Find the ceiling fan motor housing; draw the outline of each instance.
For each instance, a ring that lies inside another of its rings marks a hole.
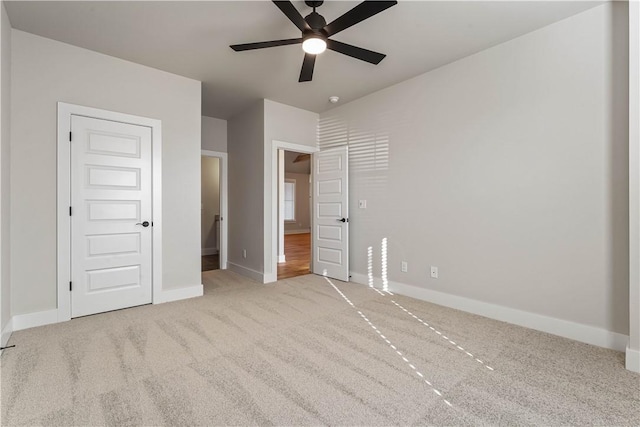
[[[320,0],[312,1],[307,0],[305,3],[308,7],[316,8],[321,6],[324,2],[325,1]]]
[[[310,14],[305,17],[304,19],[314,32],[320,32],[321,29],[325,27],[327,23],[323,16],[314,11]]]

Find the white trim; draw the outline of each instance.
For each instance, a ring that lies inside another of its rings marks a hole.
[[[320,150],[316,147],[275,140],[271,140],[271,144],[265,144],[264,159],[264,195],[269,194],[269,189],[271,194],[271,199],[265,197],[264,204],[264,266],[263,283],[270,283],[277,281],[278,245],[278,210],[279,206],[278,199],[278,150],[294,151],[305,154],[313,154]],[[312,249],[312,260],[313,258],[313,247]],[[270,219],[268,213],[271,212]]]
[[[0,347],[5,347],[7,344],[13,331],[13,318],[10,318],[7,324],[2,331],[0,337]]]
[[[220,256],[219,265],[220,263],[220,269],[228,269],[228,263],[227,258],[228,250],[228,168],[228,153],[208,150],[201,150],[201,156],[216,157],[220,159],[220,244],[219,252]]]
[[[204,256],[210,255],[214,255],[218,254],[218,249],[216,248],[202,248],[201,251],[201,255]]]
[[[391,292],[471,313],[540,331],[594,345],[619,351],[625,351],[628,336],[599,328],[529,312],[454,295],[401,283],[389,281],[389,288]],[[362,274],[351,272],[352,281],[364,285],[368,285],[368,276]],[[382,290],[381,278],[374,278],[374,286]]]
[[[57,310],[51,310],[57,313],[57,322],[71,320],[71,293],[69,289],[69,283],[71,275],[70,268],[70,218],[68,214],[70,203],[70,153],[69,134],[71,126],[71,116],[76,115],[150,127],[152,132],[152,220],[153,224],[152,231],[152,299],[155,304],[162,291],[162,140],[161,121],[153,119],[88,107],[58,102],[57,107],[57,247]],[[15,325],[21,325],[22,320],[16,320],[14,324],[14,330],[18,330]]]
[[[31,313],[13,316],[12,320],[13,324],[13,332],[35,327],[42,326],[59,322],[59,309],[53,309],[49,310]]]
[[[163,290],[159,297],[157,302],[154,301],[154,304],[163,303],[187,299],[197,297],[203,296],[203,284],[197,285],[175,289]]]
[[[626,348],[625,361],[625,365],[626,369],[635,372],[640,373],[640,351],[631,349],[628,345]]]
[[[309,228],[307,229],[299,229],[285,230],[285,235],[294,234],[307,234],[311,232],[311,229]]]
[[[54,309],[45,311],[13,316],[11,320],[14,332],[27,329],[52,324],[59,323],[58,316],[58,309]],[[203,284],[175,289],[164,290],[154,296],[154,304],[163,303],[202,296],[203,294]],[[3,338],[8,327],[6,327],[2,334]]]
[[[265,275],[259,272],[254,270],[234,263],[229,261],[227,264],[229,270],[251,279],[260,283],[269,283],[265,281]]]
[[[284,254],[282,255],[278,255],[278,263],[285,263],[286,261],[286,255]]]

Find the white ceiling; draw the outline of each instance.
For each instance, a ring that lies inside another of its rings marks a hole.
[[[229,44],[300,37],[299,30],[269,1],[69,1],[7,1],[6,8],[14,28],[203,81],[203,115],[227,119],[257,99],[264,98],[316,112],[322,112],[334,106],[327,101],[330,95],[338,95],[342,104],[565,18],[602,3],[591,1],[432,1],[405,1],[332,37],[339,40],[388,55],[377,67],[328,50],[318,57],[312,82],[297,83],[303,56],[300,45],[285,46],[255,51],[233,52]],[[327,1],[317,10],[330,22],[357,4],[352,1]],[[303,16],[312,11],[301,1],[294,1]]]

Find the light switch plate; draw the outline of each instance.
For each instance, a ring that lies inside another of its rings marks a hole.
[[[367,205],[367,201],[365,200],[359,200],[358,205],[360,209],[366,209]]]

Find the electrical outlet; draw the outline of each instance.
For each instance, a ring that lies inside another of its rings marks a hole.
[[[437,279],[438,277],[438,267],[434,266],[431,266],[430,272],[431,276],[431,278],[433,278]]]
[[[243,258],[247,258],[247,253],[246,249],[243,249]]]
[[[405,273],[408,271],[408,263],[406,261],[402,261],[401,266],[401,271]]]

